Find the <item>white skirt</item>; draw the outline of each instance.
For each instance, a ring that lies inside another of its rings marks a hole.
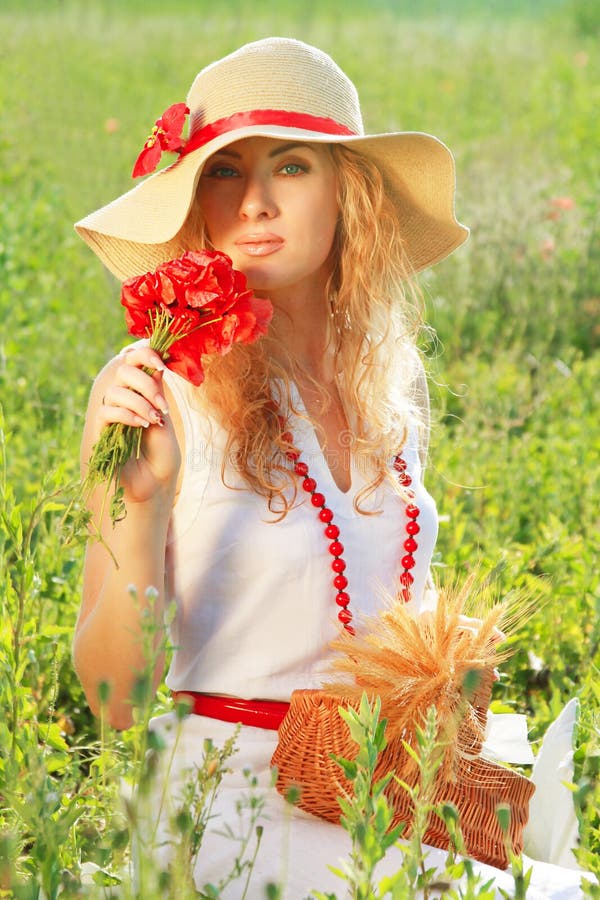
[[[350,838],[343,828],[307,814],[286,802],[271,785],[270,761],[277,741],[277,731],[242,726],[236,742],[237,751],[230,761],[231,772],[226,774],[220,787],[194,871],[194,879],[199,889],[207,883],[217,884],[231,869],[239,850],[239,842],[225,832],[229,829],[236,835],[241,835],[248,821],[249,811],[239,806],[240,796],[250,793],[244,770],[249,770],[259,783],[255,791],[265,801],[260,823],[264,829],[246,897],[253,900],[265,897],[265,887],[269,882],[282,883],[284,900],[304,900],[314,891],[335,892],[340,900],[347,895],[345,882],[331,872],[330,866],[339,866],[350,854]],[[161,754],[161,763],[154,791],[154,811],[161,809],[160,821],[156,824],[159,849],[157,855],[160,865],[166,868],[173,850],[167,824],[176,804],[186,772],[202,764],[205,738],[210,738],[218,748],[234,733],[235,725],[191,714],[178,724],[174,712],[152,719],[151,729],[163,736],[166,748]],[[524,858],[525,869],[534,868],[527,900],[568,900],[584,896],[579,886],[582,873],[573,869]],[[474,863],[484,880],[494,879],[497,897],[501,898],[500,887],[511,894],[515,884],[510,873],[479,863]],[[398,871],[402,864],[402,850],[394,845],[376,868],[375,880]],[[443,871],[446,851],[427,847],[427,864]],[[239,880],[229,885],[221,896],[225,900],[239,900],[243,892],[243,882]]]

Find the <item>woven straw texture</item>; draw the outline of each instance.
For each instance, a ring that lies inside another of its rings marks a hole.
[[[391,602],[379,615],[365,620],[355,636],[343,633],[332,645],[339,653],[332,667],[346,679],[327,683],[322,690],[298,691],[292,695],[290,709],[279,729],[279,743],[272,760],[279,772],[277,788],[284,796],[292,784],[300,788],[300,808],[336,823],[341,816],[337,796],[351,792],[351,785],[330,755],[353,759],[357,748],[337,707],[359,707],[362,694],[381,700],[381,716],[386,719],[387,746],[380,756],[375,777],[380,778],[392,771],[409,786],[416,786],[420,770],[404,746],[417,750],[417,727],[424,723],[429,707],[435,707],[441,758],[432,803],[451,802],[458,808],[460,826],[468,853],[478,860],[503,868],[509,864],[507,848],[495,811],[500,803],[511,807],[509,842],[514,852],[520,852],[534,784],[518,773],[480,758],[496,665],[508,656],[508,649],[500,647],[502,629],[513,627],[528,613],[525,605],[491,602],[488,588],[473,573],[463,583],[440,589],[436,611],[414,618],[399,599]],[[409,833],[413,813],[408,792],[393,778],[386,791],[394,813],[394,824],[405,821]],[[449,847],[449,836],[442,820],[432,813],[424,841],[441,848]],[[465,617],[463,610],[475,607],[482,615],[475,620]]]
[[[354,759],[356,747],[338,711],[338,706],[348,706],[348,701],[316,690],[293,692],[289,712],[279,729],[279,743],[271,762],[278,768],[277,789],[285,796],[292,785],[300,789],[298,804],[303,810],[335,823],[341,819],[337,796],[351,793],[351,786],[330,754]],[[459,810],[459,822],[467,851],[474,859],[505,869],[509,863],[506,843],[496,816],[498,804],[510,805],[511,814],[508,838],[513,849],[518,854],[523,848],[523,828],[527,822],[529,801],[535,789],[531,781],[514,771],[482,759],[458,756],[456,761],[453,780],[438,776],[433,803],[452,802]],[[417,773],[400,740],[392,740],[379,757],[375,778],[380,778],[390,770],[412,787],[416,784]],[[406,822],[403,838],[409,834],[413,811],[407,791],[393,778],[385,792],[394,811],[393,825]],[[424,840],[427,844],[444,849],[449,848],[449,835],[442,820],[431,814]],[[473,751],[477,753],[481,746],[472,731],[467,740],[472,741]]]

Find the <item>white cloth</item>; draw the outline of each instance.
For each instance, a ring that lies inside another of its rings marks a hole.
[[[171,634],[175,648],[167,680],[169,688],[286,701],[294,689],[319,687],[327,668],[328,644],[338,630],[330,556],[317,514],[300,489],[297,503],[284,520],[273,525],[265,498],[249,492],[231,465],[225,466],[225,487],[221,475],[226,434],[205,409],[192,407],[187,384],[169,371],[165,377],[179,407],[186,435],[182,489],[174,511],[169,547],[177,611]],[[243,726],[231,775],[227,776],[217,796],[214,824],[208,830],[195,874],[198,886],[219,880],[230,868],[238,847],[221,834],[226,823],[236,829],[236,806],[246,783],[242,771],[249,768],[263,784],[267,820],[248,897],[262,898],[264,882],[282,879],[286,885],[285,900],[301,900],[313,889],[342,893],[343,885],[328,869],[349,853],[349,839],[343,829],[290,808],[270,785],[270,763],[277,733]],[[371,478],[355,457],[352,461],[352,490],[344,495],[336,486],[312,426],[299,416],[292,424],[295,439],[340,528],[353,613],[374,613],[397,587],[406,519],[404,501],[383,484],[369,503],[382,513],[366,517],[353,510],[353,497]],[[413,607],[415,614],[426,604],[425,585],[437,534],[436,506],[423,486],[416,435],[412,432],[404,453],[420,510]],[[185,720],[168,776],[161,830],[175,805],[179,783],[186,769],[201,762],[204,739],[210,737],[218,746],[231,734],[233,725],[192,715]],[[562,900],[579,897],[578,876],[572,871],[536,863],[528,900]],[[175,736],[173,714],[156,719],[151,726],[165,735],[167,749],[162,758],[168,761]],[[402,862],[400,850],[391,848],[379,869],[380,876],[396,871]],[[479,864],[482,874],[495,877],[497,888],[512,889],[512,876]],[[237,900],[241,894],[238,881],[222,897]],[[429,862],[442,865],[445,854],[432,848]],[[296,391],[293,405],[303,409]],[[157,798],[164,790],[159,781]]]
[[[226,464],[225,485],[221,476],[226,434],[205,409],[193,409],[188,402],[189,386],[179,377],[167,371],[166,380],[177,401],[185,430],[185,451],[181,492],[174,510],[170,550],[173,558],[177,615],[171,632],[175,651],[166,684],[172,689],[227,694],[244,698],[288,700],[293,689],[321,687],[327,664],[330,643],[339,630],[330,555],[324,527],[299,482],[298,503],[282,521],[274,523],[266,498],[249,491],[232,465]],[[383,510],[379,515],[362,515],[353,508],[354,495],[372,480],[358,457],[352,457],[352,489],[346,494],[337,488],[311,425],[304,418],[296,417],[291,426],[294,437],[339,527],[349,585],[350,607],[354,614],[377,612],[386,593],[391,596],[397,590],[406,521],[405,504],[389,485],[381,486],[367,504],[369,510]],[[413,591],[415,610],[420,607],[437,534],[437,514],[434,502],[422,484],[417,441],[413,431],[403,454],[411,475],[420,513]],[[299,395],[294,392],[294,406],[303,409]]]
[[[532,765],[535,760],[527,735],[527,721],[526,716],[520,714],[506,713],[498,714],[488,711],[485,739],[482,748],[481,755],[485,758],[494,762],[503,762],[518,765]]]
[[[536,785],[536,791],[530,803],[530,818],[524,832],[525,850],[533,857],[540,860],[550,860],[559,865],[575,869],[579,868],[571,849],[577,846],[578,824],[574,809],[572,793],[568,786],[573,782],[574,771],[573,762],[573,735],[578,713],[578,700],[574,698],[567,703],[558,717],[547,730],[537,756],[531,777]]]
[[[231,762],[233,771],[226,776],[218,792],[214,814],[203,843],[195,873],[198,888],[209,882],[215,884],[229,872],[239,846],[234,839],[223,835],[226,825],[230,826],[234,835],[241,835],[247,815],[238,816],[237,805],[248,786],[242,770],[247,766],[258,779],[266,804],[263,820],[264,832],[247,896],[253,900],[265,897],[264,888],[267,883],[280,881],[285,885],[283,900],[304,900],[311,891],[335,892],[340,900],[346,897],[344,883],[330,871],[329,866],[337,866],[350,855],[350,839],[342,827],[311,816],[289,805],[270,786],[270,761],[277,739],[276,732],[244,726],[238,739],[239,752]],[[200,764],[204,739],[210,736],[218,747],[232,734],[234,725],[193,715],[184,720],[169,775],[169,795],[173,804],[171,811],[177,808],[173,801],[186,768]],[[532,881],[527,893],[528,900],[574,900],[584,896],[579,886],[580,874],[570,869],[525,858],[525,869],[532,867]],[[173,713],[154,719],[150,726],[162,735],[166,745],[162,758],[164,767],[169,766],[170,753],[178,727]],[[497,900],[501,898],[500,888],[512,895],[514,884],[510,871],[503,871],[475,862],[475,869],[485,881],[493,878]],[[376,878],[395,873],[402,863],[402,852],[393,846],[376,869]],[[435,848],[427,848],[428,864],[443,871],[446,852]],[[234,881],[222,895],[222,900],[240,900],[242,881]],[[158,857],[164,865],[170,853],[166,843]],[[161,826],[158,839],[167,839],[167,831]],[[169,809],[165,806],[163,820],[167,821]]]

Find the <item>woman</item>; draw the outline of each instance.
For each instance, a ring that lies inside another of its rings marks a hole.
[[[400,591],[416,615],[436,600],[426,585],[437,529],[435,507],[420,478],[427,445],[427,393],[415,344],[418,302],[409,277],[453,252],[467,238],[468,230],[454,219],[454,160],[445,145],[429,135],[414,133],[364,136],[356,89],[328,56],[300,42],[276,38],[251,43],[199,73],[188,96],[190,135],[178,161],[78,224],[77,231],[119,278],[140,274],[188,249],[206,246],[226,252],[257,294],[271,299],[275,313],[267,338],[207,363],[205,382],[198,391],[168,370],[145,344],[133,345],[105,367],[92,388],[82,447],[84,466],[102,429],[111,422],[145,426],[141,457],[127,462],[121,479],[128,516],[113,529],[100,515],[101,497],[92,497],[91,510],[120,564],[117,569],[103,543],[91,542],[86,553],[83,601],[74,644],[75,664],[92,708],[98,710],[98,684],[110,681],[109,718],[118,729],[131,725],[130,699],[136,672],[143,668],[140,603],[127,588],[156,586],[159,599],[151,606],[159,629],[168,600],[177,602],[172,637],[175,650],[167,681],[172,691],[192,694],[195,712],[182,723],[168,789],[175,796],[181,771],[201,758],[204,737],[222,743],[242,721],[236,769],[220,792],[215,829],[232,817],[247,765],[266,783],[280,719],[294,689],[321,686],[335,634],[381,606],[383,596]],[[251,885],[257,898],[264,883],[284,875],[289,898],[303,898],[312,888],[341,891],[341,883],[328,869],[349,851],[343,829],[290,809],[272,789],[265,788],[267,822]],[[229,869],[236,848],[214,832],[206,836],[196,873],[197,883],[216,882]],[[539,896],[577,895],[577,875],[552,867],[538,867]],[[176,731],[174,714],[153,723],[172,746]],[[402,859],[394,847],[380,870],[395,871]],[[154,681],[161,680],[163,660],[157,659]],[[481,866],[508,886],[506,876]],[[160,130],[144,148],[152,150]]]

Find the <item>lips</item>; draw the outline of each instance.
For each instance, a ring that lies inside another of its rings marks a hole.
[[[242,253],[253,257],[266,256],[276,252],[284,246],[284,239],[279,235],[272,233],[249,233],[238,239],[235,244]]]

